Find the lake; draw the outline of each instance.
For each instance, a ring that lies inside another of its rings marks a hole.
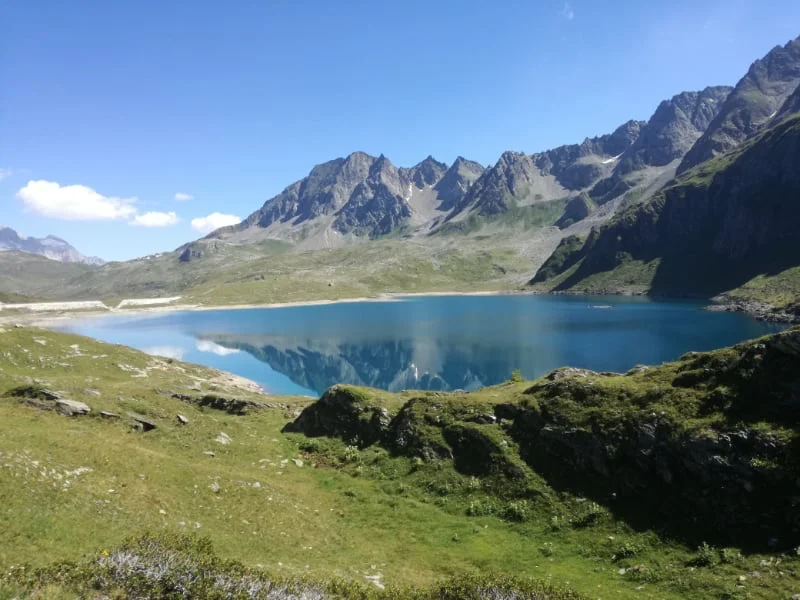
[[[468,390],[505,381],[516,368],[527,378],[536,378],[564,364],[602,371],[625,371],[637,364],[656,364],[674,359],[685,352],[709,350],[782,329],[778,325],[761,323],[741,314],[705,311],[702,303],[685,301],[660,301],[639,297],[501,295],[481,296],[413,297],[381,302],[356,302],[261,309],[170,312],[71,320],[57,328],[136,348],[151,354],[180,359],[229,371],[259,382],[269,393],[318,395],[334,383],[352,383],[396,391],[404,389]]]

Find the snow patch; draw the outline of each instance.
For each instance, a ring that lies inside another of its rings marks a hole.
[[[614,162],[618,160],[622,155],[622,153],[618,155],[602,161],[601,160],[601,164],[609,164]]]

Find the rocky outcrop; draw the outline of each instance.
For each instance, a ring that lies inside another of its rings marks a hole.
[[[386,407],[379,404],[369,395],[359,389],[341,385],[336,385],[328,389],[317,402],[303,410],[295,420],[284,427],[284,431],[303,433],[310,437],[327,436],[341,438],[358,445],[366,446],[386,440],[391,420],[391,415]]]
[[[725,101],[718,115],[712,121],[703,135],[685,156],[678,168],[679,174],[687,170],[734,148],[766,127],[787,99],[796,89],[800,83],[800,37],[783,46],[779,46],[770,51],[765,57],[754,62],[746,74],[737,84]]]
[[[800,426],[800,329],[796,329],[709,353],[690,353],[667,365],[636,368],[624,375],[571,368],[559,369],[532,384],[508,384],[475,394],[420,393],[404,400],[371,390],[335,386],[285,429],[310,435],[338,437],[360,445],[379,444],[394,453],[430,461],[451,460],[459,472],[479,477],[497,477],[509,481],[542,476],[553,486],[590,497],[633,522],[656,527],[669,535],[762,548],[771,539],[784,548],[800,544],[800,475],[796,439]]]
[[[19,399],[28,405],[42,410],[55,411],[62,415],[70,417],[85,416],[91,412],[91,408],[85,403],[67,398],[60,392],[54,391],[35,384],[30,384],[17,387],[7,391],[4,396]]]
[[[596,205],[588,195],[584,193],[571,199],[567,204],[561,217],[556,221],[555,225],[561,229],[564,229],[575,223],[584,219],[594,212]]]

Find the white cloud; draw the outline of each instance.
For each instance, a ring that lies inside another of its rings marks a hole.
[[[0,181],[1,181],[11,176],[13,173],[12,169],[8,168],[4,168],[0,167]]]
[[[177,224],[179,219],[175,212],[158,212],[154,211],[137,215],[128,223],[131,225],[145,227],[165,227]]]
[[[194,198],[193,195],[187,193],[181,192],[177,192],[174,196],[175,201],[179,201],[179,202],[192,200]]]
[[[234,225],[240,223],[242,219],[237,216],[228,214],[223,214],[216,212],[204,217],[196,218],[191,221],[191,227],[196,231],[203,233],[209,233],[222,227]]]
[[[569,21],[573,20],[575,15],[574,9],[572,7],[568,2],[565,2],[563,9],[560,12],[560,16],[564,18]]]
[[[238,349],[227,348],[208,340],[198,340],[196,344],[197,351],[208,352],[221,356],[226,356],[238,353]]]
[[[29,209],[44,216],[65,220],[110,220],[130,218],[136,214],[136,209],[133,205],[137,198],[129,198],[107,197],[86,186],[80,185],[61,186],[59,183],[42,180],[31,180],[26,185],[18,191],[17,196],[25,205]]]
[[[175,359],[180,361],[185,354],[185,350],[176,346],[154,346],[150,347],[142,348],[142,351],[149,355]]]

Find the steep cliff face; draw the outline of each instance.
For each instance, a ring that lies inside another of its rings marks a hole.
[[[472,476],[506,478],[506,494],[521,488],[517,483],[543,476],[552,487],[587,495],[625,517],[680,537],[759,548],[771,543],[790,548],[800,542],[800,528],[797,432],[800,424],[800,329],[796,329],[709,353],[689,353],[677,361],[656,367],[637,367],[625,375],[561,368],[534,382],[511,382],[473,394],[432,392],[395,395],[365,388],[334,386],[285,428],[311,436],[338,437],[363,447],[378,444],[395,453],[430,461],[451,460],[456,469]]]
[[[590,279],[620,268],[629,261],[660,261],[651,280],[638,282],[658,293],[685,293],[711,295],[740,285],[758,273],[781,270],[800,263],[800,174],[796,167],[800,162],[800,115],[784,122],[735,152],[703,164],[663,190],[649,202],[626,211],[608,225],[592,233],[580,249],[573,249],[570,257],[561,257],[563,264],[581,263],[575,272],[558,285],[557,289],[581,288]],[[535,280],[541,281],[554,270],[551,263]]]
[[[756,134],[766,126],[800,83],[800,37],[782,46],[776,47],[763,58],[754,62],[746,74],[737,84],[725,101],[718,115],[712,121],[703,135],[685,156],[677,171],[681,173],[707,160],[731,150],[748,138]]]
[[[781,108],[771,121],[771,125],[776,125],[793,114],[800,112],[800,84],[793,94],[788,97]]]

